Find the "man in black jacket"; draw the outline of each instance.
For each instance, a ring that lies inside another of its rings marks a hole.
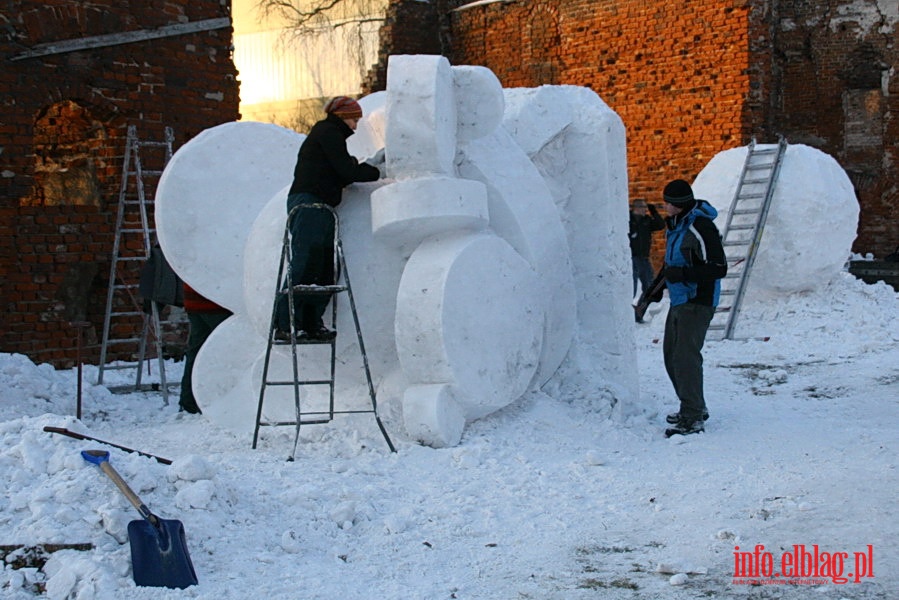
[[[311,204],[325,204],[335,207],[341,202],[343,188],[352,183],[379,180],[380,172],[376,166],[359,162],[348,152],[346,141],[354,132],[362,114],[361,106],[351,98],[342,96],[331,99],[325,107],[326,117],[313,126],[300,148],[287,203],[288,215],[295,207]],[[294,284],[330,285],[335,283],[334,260],[334,220],[330,211],[318,208],[301,208],[295,212],[289,224],[291,232],[291,276]],[[294,315],[299,337],[322,341],[333,339],[335,332],[325,327],[322,316],[330,299],[327,295],[308,295],[294,294]],[[278,300],[276,340],[290,340],[290,319],[287,295],[281,295]]]
[[[633,204],[630,212],[629,227],[629,239],[632,258],[633,280],[633,295],[636,295],[638,280],[644,292],[648,290],[654,278],[653,268],[649,258],[652,241],[652,233],[665,229],[665,221],[652,204],[648,205],[644,199],[636,199]],[[636,322],[642,322],[642,317],[636,316]]]

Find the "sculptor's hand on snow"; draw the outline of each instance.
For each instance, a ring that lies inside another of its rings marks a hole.
[[[381,148],[372,156],[363,161],[371,166],[375,166],[379,170],[381,179],[387,177],[386,166],[385,148]]]
[[[385,149],[381,148],[372,156],[363,161],[370,165],[378,167],[380,165],[384,164],[385,160]]]

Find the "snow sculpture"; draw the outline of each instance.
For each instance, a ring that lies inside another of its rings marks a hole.
[[[388,91],[361,99],[366,115],[348,146],[360,159],[386,146],[388,180],[347,187],[340,208],[341,236],[379,401],[389,427],[397,425],[400,404],[407,435],[433,447],[458,444],[466,423],[508,405],[531,388],[562,389],[570,396],[609,395],[612,403],[637,397],[629,294],[630,276],[624,225],[627,213],[623,125],[591,91],[564,87],[516,100],[513,121],[514,134],[510,135],[504,93],[495,75],[483,67],[453,67],[441,56],[393,56],[388,67]],[[194,393],[207,418],[245,432],[253,427],[285,219],[284,201],[301,136],[284,130],[280,146],[262,124],[238,123],[221,129],[234,155],[278,152],[277,175],[262,167],[258,186],[244,186],[234,161],[203,163],[203,181],[218,181],[204,190],[189,184],[204,158],[173,160],[157,194],[157,202],[170,205],[157,225],[179,240],[163,249],[182,256],[172,265],[189,284],[214,278],[202,248],[218,236],[245,242],[225,285],[197,288],[236,313],[212,334],[197,359],[194,374]],[[338,353],[341,365],[359,364],[359,352],[345,300],[338,303]],[[342,405],[369,402],[362,374],[338,370],[337,393]],[[266,419],[292,418],[292,390],[271,388],[266,393]],[[248,218],[218,220],[210,196],[241,204]],[[228,156],[228,151],[203,141],[210,133],[176,152]],[[270,369],[288,379],[291,369],[288,349],[275,346]],[[299,347],[303,367],[325,367],[327,357],[315,347]],[[174,213],[202,213],[202,218],[175,225]],[[575,286],[574,268],[587,275],[587,283]],[[316,403],[315,395],[302,390],[304,403]],[[543,161],[542,175],[529,154]],[[539,113],[554,104],[552,118]]]
[[[851,253],[851,247],[857,233],[859,207],[852,184],[847,174],[832,157],[812,147],[799,144],[787,146],[749,283],[748,292],[753,295],[779,295],[813,290],[828,282],[842,270]],[[723,231],[748,149],[740,147],[718,153],[698,175],[693,185],[696,196],[709,200],[719,211],[718,224]]]

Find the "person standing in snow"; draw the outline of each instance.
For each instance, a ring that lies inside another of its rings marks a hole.
[[[358,122],[363,116],[361,106],[350,97],[338,96],[329,101],[325,107],[326,118],[315,124],[301,146],[294,171],[293,183],[288,193],[287,204],[288,215],[295,207],[306,204],[326,204],[335,208],[341,201],[343,188],[351,183],[377,180],[380,176],[380,169],[372,164],[360,163],[348,152],[346,140],[355,132]],[[332,285],[335,281],[334,264],[334,244],[335,226],[332,214],[328,210],[307,208],[296,211],[289,225],[291,233],[291,276],[294,284]],[[308,295],[294,294],[294,314],[299,338],[323,341],[333,339],[335,332],[325,327],[322,316],[330,299],[327,295]],[[280,295],[276,307],[276,339],[282,341],[290,340],[290,315],[287,295]],[[379,160],[383,160],[383,153],[379,153]]]
[[[666,228],[664,220],[655,207],[642,199],[636,199],[633,204],[630,212],[629,225],[629,239],[632,258],[633,286],[632,295],[636,295],[639,280],[643,291],[648,290],[654,278],[653,268],[649,258],[652,241],[652,233]],[[635,321],[642,323],[642,319],[638,314]]]
[[[185,283],[183,287],[183,304],[188,317],[189,327],[188,347],[185,356],[185,365],[181,382],[179,405],[179,410],[193,414],[202,413],[196,402],[192,389],[192,371],[197,354],[205,341],[215,328],[232,315],[231,311],[206,298]]]
[[[672,426],[665,431],[666,437],[703,432],[708,415],[703,390],[703,359],[701,351],[720,296],[720,279],[727,274],[727,262],[719,232],[713,221],[717,216],[717,211],[706,200],[696,200],[689,182],[678,179],[667,184],[663,192],[668,226],[664,270],[665,284],[669,292],[670,305],[664,330],[663,352],[665,367],[680,402],[680,411],[667,416],[667,420]]]

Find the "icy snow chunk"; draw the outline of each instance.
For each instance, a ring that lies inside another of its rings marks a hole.
[[[208,508],[215,496],[216,487],[214,483],[208,479],[204,479],[190,484],[179,490],[175,497],[175,505],[179,508],[186,509],[191,508],[204,509]]]
[[[282,549],[286,552],[292,554],[298,553],[301,549],[301,542],[296,531],[291,529],[284,532],[282,535],[280,544]]]
[[[329,514],[330,519],[343,529],[348,529],[352,527],[356,516],[356,503],[353,501],[344,501],[331,510]]]
[[[204,459],[197,455],[189,455],[182,458],[175,460],[168,471],[168,477],[170,481],[180,480],[189,481],[196,481],[212,479],[214,475],[214,471],[210,464]]]

